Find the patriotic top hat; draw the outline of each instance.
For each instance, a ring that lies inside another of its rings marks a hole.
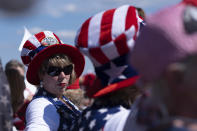
[[[78,49],[72,46],[67,44],[63,44],[57,36],[53,32],[49,31],[43,31],[31,36],[25,43],[21,52],[21,57],[24,64],[28,66],[27,74],[26,75],[28,82],[34,85],[39,85],[40,81],[38,75],[39,70],[41,65],[44,60],[55,54],[63,53],[70,57],[75,66],[74,68],[77,75],[77,77],[79,77],[84,69],[85,61],[83,56]]]
[[[76,45],[80,50],[82,52],[90,58],[93,63],[97,77],[100,79],[95,81],[100,81],[99,83],[95,82],[94,86],[91,88],[91,97],[98,97],[117,90],[134,84],[138,77],[137,73],[127,62],[127,55],[129,51],[133,48],[135,40],[139,33],[140,27],[143,23],[143,20],[139,16],[137,11],[135,7],[127,5],[125,5],[118,8],[112,9],[105,11],[99,13],[91,17],[84,22],[79,30],[75,40]]]

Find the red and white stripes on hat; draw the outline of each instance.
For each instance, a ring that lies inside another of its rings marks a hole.
[[[23,62],[27,67],[32,60],[36,54],[33,56],[30,55],[30,52],[37,49],[42,45],[47,46],[54,44],[58,44],[62,42],[60,40],[53,32],[49,31],[43,31],[31,36],[25,43],[21,52],[21,57]],[[39,49],[38,51],[40,51]]]
[[[91,59],[95,67],[97,67],[106,63],[113,59],[118,57],[127,53],[131,50],[134,45],[134,42],[139,32],[140,24],[143,20],[138,16],[138,12],[134,6],[125,5],[118,8],[108,10],[97,14],[86,20],[83,24],[78,32],[75,42],[76,42],[76,46],[86,55]]]

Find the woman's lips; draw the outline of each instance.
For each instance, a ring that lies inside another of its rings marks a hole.
[[[64,87],[68,84],[64,83],[59,83],[58,86],[63,87]]]

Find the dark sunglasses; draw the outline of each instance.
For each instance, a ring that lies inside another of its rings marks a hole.
[[[48,67],[47,72],[48,75],[52,76],[56,76],[60,75],[61,72],[64,72],[65,75],[70,75],[71,74],[73,69],[73,65],[67,65],[69,66],[65,66],[64,68],[52,66]]]

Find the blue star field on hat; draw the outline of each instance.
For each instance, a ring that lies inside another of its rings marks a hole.
[[[97,76],[101,79],[103,86],[107,86],[107,85],[122,81],[123,80],[125,80],[131,77],[136,76],[138,75],[136,71],[130,66],[132,65],[128,65],[127,62],[127,55],[123,55],[99,67],[95,67],[95,69]]]

